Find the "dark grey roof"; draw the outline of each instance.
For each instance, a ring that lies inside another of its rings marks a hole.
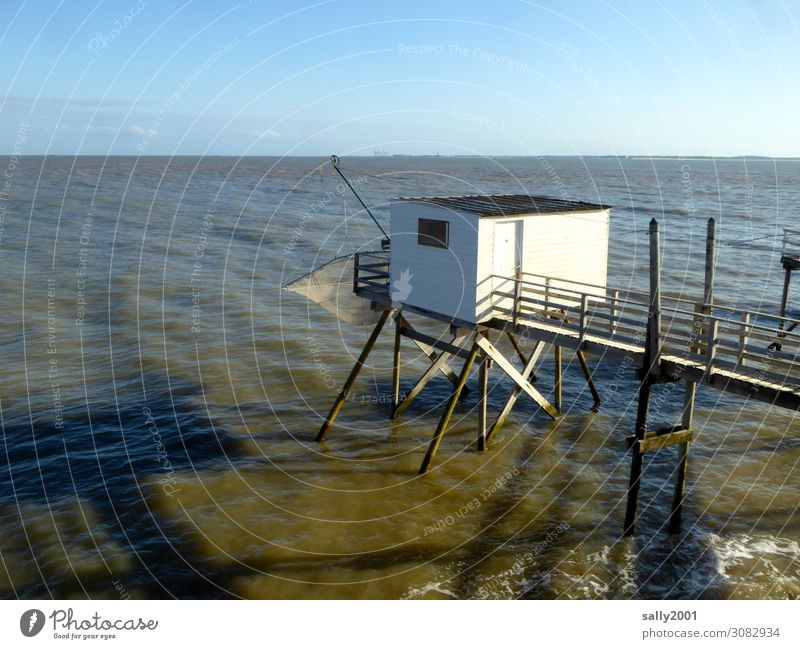
[[[592,211],[609,208],[609,206],[584,202],[523,194],[513,195],[480,195],[425,197],[400,197],[395,200],[418,202],[431,204],[457,211],[473,213],[483,216],[497,216],[527,213],[552,213],[578,211]]]

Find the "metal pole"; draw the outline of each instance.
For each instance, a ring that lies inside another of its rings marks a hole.
[[[355,196],[363,207],[386,238],[389,239],[389,236],[377,220],[376,218],[346,177],[341,170],[339,166],[339,157],[333,154],[330,158],[332,164],[335,170]]]

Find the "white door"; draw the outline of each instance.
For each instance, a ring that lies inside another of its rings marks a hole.
[[[513,294],[515,286],[513,279],[520,268],[521,260],[522,220],[495,223],[494,236],[493,270],[494,280],[494,290]],[[513,305],[513,298],[495,295],[493,301],[496,307],[510,310]],[[508,316],[508,313],[498,312],[498,316]]]

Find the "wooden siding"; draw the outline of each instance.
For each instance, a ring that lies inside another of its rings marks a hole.
[[[559,278],[603,286],[607,279],[609,227],[609,209],[594,212],[586,211],[566,213],[519,215],[512,217],[483,217],[480,222],[479,243],[477,309],[477,322],[492,316],[487,309],[493,266],[494,225],[500,221],[522,220],[522,271],[553,278]],[[576,288],[568,282],[553,282],[553,287]]]
[[[393,297],[400,297],[403,303],[469,322],[475,322],[476,285],[478,250],[478,215],[461,213],[441,207],[407,201],[393,201],[391,207],[391,289]],[[449,248],[445,249],[419,245],[417,241],[417,226],[419,218],[441,219],[449,222]],[[411,275],[408,284],[410,292],[404,296],[402,275],[405,270]]]

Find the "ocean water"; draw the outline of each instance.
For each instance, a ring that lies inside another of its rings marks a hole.
[[[48,158],[9,159],[0,188],[1,327],[0,404],[0,597],[541,598],[793,598],[800,596],[800,428],[793,413],[699,388],[682,534],[668,536],[663,527],[671,500],[675,448],[647,455],[636,538],[620,538],[629,465],[624,438],[634,430],[636,382],[612,361],[590,360],[604,404],[596,414],[575,358],[565,357],[564,416],[554,423],[523,399],[488,452],[475,451],[475,390],[460,403],[431,474],[415,475],[449,390],[446,379],[435,379],[399,422],[389,421],[391,333],[384,334],[326,443],[313,443],[320,424],[370,330],[343,325],[322,309],[280,289],[285,282],[340,254],[377,247],[381,236],[323,158]],[[716,297],[736,307],[775,311],[781,291],[780,236],[800,211],[800,162],[784,160],[343,157],[343,168],[385,225],[390,196],[525,192],[612,204],[609,282],[617,287],[647,287],[647,222],[655,216],[663,227],[665,292],[698,300],[702,292],[706,218],[717,218],[719,246]],[[405,342],[401,390],[407,390],[426,365]],[[680,396],[665,394],[658,412],[669,423],[680,414]],[[493,376],[490,408],[501,405],[512,386]],[[546,360],[536,379],[546,397],[552,389],[552,367]]]

